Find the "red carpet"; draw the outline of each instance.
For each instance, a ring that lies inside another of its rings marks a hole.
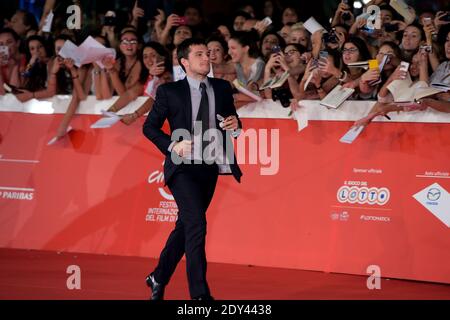
[[[156,264],[156,260],[147,258],[51,252],[45,251],[6,249],[0,249],[0,299],[147,299],[150,291],[145,285],[144,279]],[[381,279],[381,290],[368,290],[366,286],[366,277],[359,276],[308,271],[210,263],[208,267],[208,278],[212,293],[216,299],[251,300],[269,300],[336,299],[450,299],[450,285],[388,279]],[[183,261],[177,269],[166,291],[166,299],[189,299],[185,268]],[[68,265],[78,265],[81,270],[81,290],[67,290],[66,281],[69,276],[66,272]]]

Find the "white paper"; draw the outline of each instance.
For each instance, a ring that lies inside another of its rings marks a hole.
[[[181,66],[177,65],[175,66],[173,66],[173,80],[176,81],[184,79],[186,77],[186,73],[184,71]]]
[[[310,17],[303,25],[305,28],[307,30],[312,34],[317,31],[320,30],[325,30],[325,28],[319,23],[318,23],[314,17]]]
[[[347,67],[348,66],[350,68],[362,68],[367,70],[369,67],[369,65],[368,61],[360,61],[358,62],[348,63]]]
[[[46,18],[44,26],[42,27],[42,31],[45,32],[51,32],[52,23],[53,21],[54,15],[53,11],[50,11]]]
[[[102,110],[101,109],[101,114],[106,117],[116,117],[119,116],[115,113],[110,111]]]
[[[272,78],[271,78],[260,87],[259,90],[263,90],[267,88],[271,88],[272,89],[276,88],[281,87],[288,78],[289,76],[289,74],[286,70],[283,74],[277,75],[276,75]]]
[[[439,89],[429,87],[427,83],[423,81],[420,81],[413,83],[408,72],[406,79],[402,80],[395,80],[390,83],[387,88],[394,97],[394,102],[413,102],[422,98],[438,93],[443,92]]]
[[[308,77],[307,80],[304,85],[304,90],[305,92],[307,88],[311,80],[312,80],[313,74],[315,71],[316,70],[313,70]]]
[[[99,128],[109,128],[121,120],[122,117],[112,112],[107,112],[109,111],[102,110],[101,112],[104,116],[105,117],[101,118],[89,127],[94,129]]]
[[[55,142],[61,138],[63,137],[58,137],[56,136],[52,138],[47,144],[49,147],[49,145],[53,145]],[[73,129],[71,126],[69,126],[66,131],[66,135],[67,134]]]
[[[267,16],[268,17],[265,17],[262,21],[264,25],[264,26],[268,27],[271,23],[272,25],[272,21],[271,18]]]
[[[240,83],[236,78],[233,82],[234,85],[238,91],[259,102],[263,100],[262,97],[261,97],[254,93],[249,90],[240,84]]]
[[[82,57],[77,55],[76,53],[78,48],[74,43],[69,40],[66,40],[63,46],[59,51],[59,55],[64,58],[70,58],[74,60],[75,65],[80,66],[81,66],[81,61]]]
[[[59,55],[64,58],[69,58],[73,59],[76,66],[79,67],[82,65],[89,64],[95,61],[101,68],[105,68],[101,61],[104,57],[111,56],[115,59],[116,55],[116,51],[111,48],[107,48],[90,36],[78,47],[69,40],[66,41],[64,45],[60,50]]]
[[[352,95],[355,90],[356,89],[350,88],[346,88],[340,85],[337,85],[334,89],[329,92],[321,101],[320,104],[325,106],[331,108],[337,109],[342,103]]]
[[[212,78],[214,77],[213,69],[212,62],[210,65],[210,71],[207,75],[207,77]]]
[[[343,135],[339,141],[343,143],[351,144],[359,135],[363,130],[364,128],[364,126],[360,126],[358,127],[352,127],[344,136]]]
[[[307,111],[305,107],[300,106],[293,114],[294,119],[296,119],[298,126],[298,131],[300,131],[304,129],[308,126],[308,116]]]
[[[404,17],[406,24],[409,24],[413,22],[414,18],[413,14],[408,10],[408,6],[409,7],[403,0],[391,0],[389,4],[395,10],[401,15]]]

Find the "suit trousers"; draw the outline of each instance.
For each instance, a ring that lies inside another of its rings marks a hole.
[[[195,298],[204,295],[210,295],[210,291],[206,279],[207,263],[205,249],[205,243],[207,227],[206,214],[207,209],[213,197],[218,177],[218,167],[216,164],[210,165],[204,163],[202,164],[181,164],[170,180],[167,184],[178,206],[178,218],[174,229],[169,236],[165,246],[160,255],[159,262],[154,272],[156,281],[165,285],[168,283],[178,263],[185,253],[186,256],[186,268],[191,298]]]

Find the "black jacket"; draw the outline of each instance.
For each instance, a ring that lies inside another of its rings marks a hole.
[[[167,150],[172,142],[171,136],[162,131],[161,129],[166,119],[168,120],[171,132],[177,129],[185,129],[192,133],[192,113],[191,98],[189,84],[186,78],[179,81],[164,84],[158,87],[154,104],[143,126],[143,132],[146,137],[155,144],[162,153],[166,156],[164,164],[165,185],[180,166],[173,163],[171,157],[171,153]],[[228,81],[214,78],[208,78],[209,81],[213,88],[215,97],[215,112],[226,118],[231,115],[235,115],[238,119],[240,129],[242,125],[236,112],[232,92],[232,88]],[[235,179],[239,182],[242,175],[242,172],[237,164],[235,155],[233,153],[234,161],[230,164],[231,172]],[[224,130],[219,130],[223,133],[224,149],[226,144],[224,139],[231,139],[231,135]],[[216,118],[216,127],[220,129],[218,120]]]

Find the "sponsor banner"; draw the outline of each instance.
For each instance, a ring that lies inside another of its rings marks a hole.
[[[244,129],[278,129],[279,140],[276,152],[280,155],[273,174],[267,175],[262,171],[269,161],[250,161],[256,154],[247,146],[245,150],[242,183],[237,184],[231,176],[220,176],[214,198],[207,213],[208,228],[207,253],[209,261],[347,273],[366,275],[366,266],[376,264],[383,268],[383,276],[389,277],[450,283],[450,235],[448,228],[448,200],[449,180],[450,128],[449,123],[371,123],[351,145],[339,143],[339,138],[352,126],[350,121],[310,121],[307,128],[298,133],[296,122],[280,119],[243,119]],[[2,111],[0,119],[0,243],[3,247],[157,257],[176,222],[178,209],[172,196],[163,182],[163,155],[142,134],[143,117],[129,126],[119,123],[108,129],[89,129],[99,119],[100,115],[76,115],[71,124],[73,130],[64,138],[47,147],[47,142],[53,137],[62,118],[61,114],[41,115]]]

